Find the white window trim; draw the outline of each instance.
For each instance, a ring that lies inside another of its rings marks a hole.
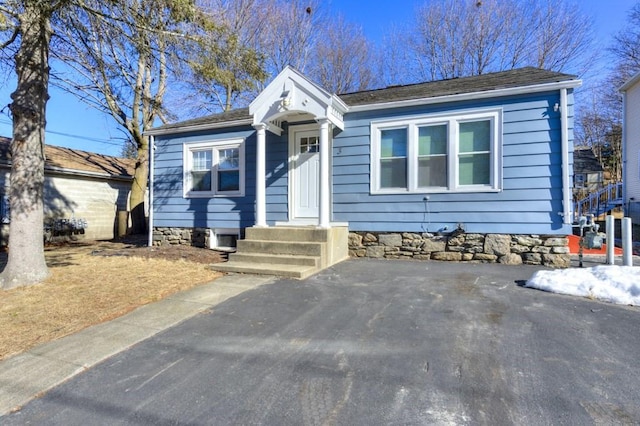
[[[241,138],[234,138],[232,139],[227,139],[194,143],[187,143],[183,144],[183,198],[206,198],[229,197],[241,197],[245,195],[245,139]],[[221,192],[216,190],[218,182],[217,167],[219,160],[219,150],[239,148],[239,189],[236,191],[225,191]],[[211,191],[192,191],[188,189],[191,188],[192,151],[203,150],[208,150],[209,148],[212,152],[212,176]]]
[[[459,111],[455,113],[445,113],[372,121],[370,126],[371,136],[371,152],[370,157],[371,165],[370,188],[371,194],[437,193],[484,192],[498,192],[502,190],[502,119],[503,113],[501,108],[492,108],[479,110]],[[491,119],[491,173],[489,185],[459,185],[457,168],[459,152],[458,147],[458,128],[457,123],[468,121],[477,121]],[[445,124],[448,128],[447,163],[448,170],[447,187],[418,187],[418,153],[417,148],[419,126]],[[381,130],[393,129],[408,128],[407,167],[407,188],[380,188],[380,136]]]
[[[236,247],[223,246],[219,244],[219,236],[224,235],[233,235],[237,237],[237,240],[240,240],[241,235],[240,233],[240,229],[236,228],[214,228],[216,229],[210,229],[209,249],[213,249],[222,250],[236,250]]]

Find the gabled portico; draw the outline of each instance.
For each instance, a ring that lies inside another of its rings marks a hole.
[[[282,125],[285,121],[289,123],[290,129],[311,130],[312,133],[298,135],[290,130],[291,146],[289,163],[291,176],[289,182],[290,203],[289,208],[289,220],[293,225],[302,209],[296,209],[296,198],[301,192],[300,185],[313,185],[308,188],[301,188],[306,195],[317,196],[317,219],[312,208],[305,210],[305,220],[321,228],[329,228],[331,224],[331,180],[330,176],[331,154],[331,133],[334,128],[344,129],[343,115],[348,109],[344,102],[309,80],[293,68],[287,67],[259,94],[249,107],[256,133],[256,227],[267,227],[266,206],[266,131],[281,136],[283,132]],[[310,160],[318,162],[317,172]],[[302,181],[294,179],[302,175],[307,179]],[[313,133],[313,129],[317,129],[317,140]]]
[[[277,275],[298,278],[304,278],[348,258],[348,229],[346,224],[331,223],[331,148],[333,128],[344,129],[343,115],[348,107],[335,95],[329,93],[309,80],[291,67],[287,67],[267,86],[248,107],[256,133],[256,214],[255,226],[245,229],[245,239],[237,241],[237,252],[230,255],[229,262],[215,265],[215,269],[228,272],[238,272]],[[275,221],[275,226],[268,226],[266,208],[267,186],[267,175],[273,171],[266,170],[267,132],[289,138],[288,159],[288,219],[285,223]],[[288,132],[285,136],[283,127],[288,127]]]

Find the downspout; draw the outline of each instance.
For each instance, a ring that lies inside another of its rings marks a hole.
[[[565,88],[560,89],[561,137],[562,163],[562,180],[563,202],[563,210],[562,214],[563,218],[563,224],[568,225],[572,224],[571,211],[571,190],[569,178],[570,173],[569,164],[569,149],[568,120],[568,104],[567,89]]]
[[[630,212],[630,203],[628,200],[627,192],[626,165],[627,162],[626,159],[627,129],[626,105],[627,97],[627,90],[622,91],[622,130],[621,153],[621,166],[622,188],[623,212],[624,217],[628,217]]]
[[[150,135],[149,146],[149,210],[148,241],[148,245],[149,247],[153,246],[153,222],[154,202],[153,204],[154,196],[154,160],[155,140],[153,135]]]

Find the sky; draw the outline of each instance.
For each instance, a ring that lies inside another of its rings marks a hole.
[[[110,116],[99,113],[77,100],[71,95],[65,94],[54,88],[50,88],[50,101],[47,106],[47,126],[46,143],[110,155],[119,155],[122,149],[123,132],[119,130]],[[375,42],[379,42],[382,35],[392,24],[401,25],[411,19],[412,14],[417,5],[425,0],[334,0],[328,3],[330,10],[343,15],[347,21],[359,24],[367,36]],[[625,23],[627,13],[637,0],[582,0],[580,3],[584,10],[593,17],[596,36],[598,44],[594,49],[605,49],[612,37]],[[0,136],[11,137],[12,129],[6,106],[11,102],[10,93],[16,88],[14,79],[7,82],[0,80]],[[587,75],[583,79],[586,86],[591,76]],[[597,65],[602,69],[606,68],[606,61]],[[590,74],[596,76],[602,72],[598,71]]]

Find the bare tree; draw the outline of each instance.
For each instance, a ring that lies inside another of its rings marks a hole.
[[[614,41],[608,50],[614,57],[615,65],[609,77],[612,85],[619,87],[635,74],[640,71],[640,1],[628,12],[626,25],[614,37]]]
[[[323,87],[334,93],[344,93],[362,90],[373,87],[377,83],[373,68],[373,49],[360,27],[346,22],[342,16],[337,16],[332,19],[325,34],[317,40],[314,49],[314,54],[317,59],[308,64],[308,75]]]
[[[189,41],[184,35],[181,24],[196,19],[196,10],[191,2],[179,0],[123,0],[118,4],[110,5],[97,0],[85,0],[93,6],[92,12],[71,10],[60,18],[60,39],[56,51],[56,57],[62,61],[70,71],[65,74],[58,74],[53,82],[63,89],[75,95],[91,106],[110,115],[127,133],[136,150],[136,165],[129,199],[133,232],[140,233],[146,230],[145,206],[144,202],[148,176],[148,157],[149,137],[144,132],[152,127],[157,119],[166,121],[166,111],[163,107],[163,99],[166,94],[172,45]]]
[[[533,31],[536,49],[535,56],[529,59],[529,63],[537,67],[557,71],[567,70],[580,74],[585,72],[595,59],[595,53],[592,45],[593,35],[591,31],[592,26],[591,19],[580,11],[578,4],[559,1],[546,0],[540,3],[539,7],[534,10]]]
[[[11,95],[12,101],[9,107],[13,117],[13,136],[11,144],[11,156],[12,166],[9,193],[12,217],[9,228],[9,254],[7,266],[0,277],[2,288],[6,289],[42,281],[49,273],[44,259],[43,228],[44,139],[45,135],[46,104],[48,99],[49,53],[52,32],[51,25],[52,16],[66,3],[61,1],[46,2],[12,1],[0,4],[1,22],[5,37],[1,45],[4,56],[12,50],[15,54],[15,69],[17,76],[17,88]]]
[[[376,85],[378,80],[373,70],[374,65],[372,48],[360,28],[348,23],[341,17],[328,16],[322,2],[314,0],[201,0],[197,3],[217,26],[216,30],[203,35],[202,43],[186,55],[190,60],[190,71],[182,76],[189,93],[186,98],[193,111],[217,112],[247,105],[264,86],[265,82],[270,80],[289,64],[330,90],[340,92],[364,89]]]
[[[99,104],[95,88],[101,81],[104,85],[104,105],[130,132],[139,144],[138,161],[134,185],[140,190],[130,198],[134,207],[141,205],[146,187],[147,169],[144,131],[159,111],[166,78],[164,68],[154,75],[153,63],[165,63],[164,49],[166,41],[165,37],[151,38],[149,34],[171,34],[166,23],[191,19],[192,3],[188,0],[167,0],[148,3],[149,0],[110,0],[101,2],[96,0],[7,0],[0,3],[0,56],[4,69],[14,69],[17,75],[17,86],[9,106],[13,120],[13,136],[11,146],[12,166],[9,191],[12,216],[9,231],[10,252],[7,265],[0,278],[2,289],[39,282],[48,275],[43,248],[43,200],[45,128],[50,72],[50,52],[55,46],[55,57],[69,59],[64,53],[71,47],[82,47],[100,77],[83,83],[74,83],[69,79],[66,87],[86,91],[82,99]],[[143,106],[128,116],[119,102],[127,88],[126,83],[132,83],[135,88],[132,105]],[[115,77],[118,71],[130,70],[121,81],[103,83]],[[104,56],[90,55],[98,46],[105,47]],[[72,42],[67,38],[70,34],[87,36]],[[65,32],[71,22],[80,25],[72,32]],[[132,46],[139,48],[139,54],[132,62]],[[75,63],[75,72],[88,71]],[[151,5],[157,14],[148,14]],[[112,31],[115,25],[122,31]],[[123,39],[130,43],[126,48]],[[107,65],[108,58],[115,60]],[[153,97],[153,86],[157,89]]]
[[[592,147],[603,168],[609,172],[612,179],[618,181],[622,180],[622,140],[621,136],[622,116],[622,97],[618,90],[627,80],[640,71],[640,2],[629,10],[626,24],[614,37],[614,41],[608,50],[611,57],[611,66],[608,74],[598,82],[597,86],[592,91],[589,101],[584,104],[577,114],[575,135],[577,143]]]
[[[211,112],[227,111],[240,104],[247,104],[267,77],[264,55],[258,49],[261,34],[264,28],[264,21],[260,0],[201,0],[198,5],[208,17],[210,22],[215,22],[216,27],[206,26],[198,35],[198,43],[182,53],[190,65],[181,69],[180,79],[184,81],[187,90],[186,96],[181,99],[182,105],[186,101],[193,111],[202,115],[202,111]]]
[[[273,76],[289,65],[304,72],[310,61],[316,60],[313,54],[313,46],[322,32],[322,26],[324,22],[324,10],[319,0],[264,0],[261,5],[264,27],[260,34],[259,49],[265,55],[267,71]]]
[[[593,37],[589,17],[581,12],[578,6],[567,2],[546,0],[538,2],[522,0],[501,1],[497,0],[467,0],[463,2],[452,0],[444,0],[439,2],[426,2],[417,9],[414,21],[402,32],[396,35],[403,42],[394,45],[405,46],[407,62],[388,62],[389,73],[398,73],[392,68],[397,67],[406,69],[413,80],[452,78],[511,69],[523,66],[532,66],[559,71],[584,72],[593,58],[589,51]]]

